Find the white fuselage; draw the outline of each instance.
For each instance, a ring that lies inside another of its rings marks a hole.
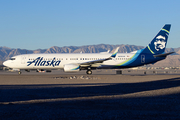
[[[6,66],[16,69],[64,69],[64,65],[69,64],[79,64],[84,63],[90,61],[94,61],[107,58],[112,54],[110,53],[85,53],[75,53],[69,54],[63,53],[65,54],[61,54],[55,53],[57,54],[25,54],[12,57],[11,60],[8,60],[3,63]],[[135,54],[133,53],[120,53],[122,54],[117,54],[116,57],[106,61],[104,61],[101,63],[92,64],[91,67],[98,67],[102,65],[106,65],[113,66],[121,63],[128,60],[129,59]],[[33,63],[28,66],[29,63],[27,62],[35,60],[34,63]],[[39,56],[41,60],[36,60]],[[53,60],[53,64],[51,64],[52,62]],[[85,64],[84,66],[86,66]]]

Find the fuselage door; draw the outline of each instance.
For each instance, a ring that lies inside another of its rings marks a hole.
[[[141,63],[145,63],[145,55],[141,55]]]
[[[27,57],[23,56],[21,58],[21,64],[25,64],[25,60],[26,58]]]

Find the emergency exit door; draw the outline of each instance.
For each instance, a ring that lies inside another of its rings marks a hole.
[[[25,64],[25,56],[22,56],[21,59],[21,63],[24,64]]]

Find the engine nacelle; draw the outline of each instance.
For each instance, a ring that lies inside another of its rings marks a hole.
[[[80,70],[80,66],[75,64],[68,64],[64,65],[64,71],[67,72],[79,72]]]

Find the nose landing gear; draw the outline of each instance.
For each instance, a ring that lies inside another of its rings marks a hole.
[[[18,71],[19,76],[21,73],[21,71]]]

